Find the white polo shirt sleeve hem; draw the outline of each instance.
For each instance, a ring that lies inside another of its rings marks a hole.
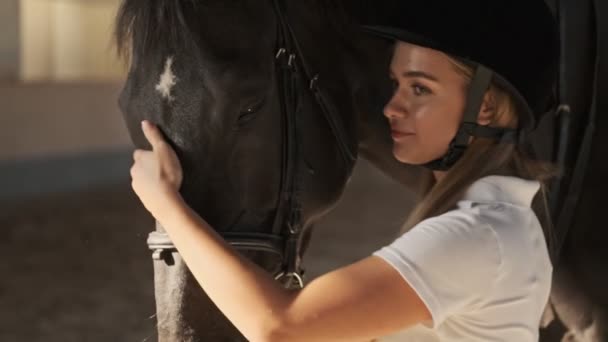
[[[373,253],[373,255],[382,259],[394,268],[417,294],[429,311],[432,317],[432,327],[433,329],[437,328],[444,319],[439,312],[441,312],[439,302],[424,280],[419,276],[411,262],[389,248],[385,247],[378,251]]]

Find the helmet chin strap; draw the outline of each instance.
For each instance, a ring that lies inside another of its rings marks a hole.
[[[447,171],[461,158],[469,144],[470,137],[480,137],[500,140],[501,143],[507,143],[516,142],[518,133],[517,129],[508,129],[485,126],[477,124],[478,114],[483,102],[484,96],[491,83],[493,73],[490,69],[478,64],[467,95],[467,99],[462,122],[454,138],[450,143],[448,150],[444,156],[422,165],[434,171]]]

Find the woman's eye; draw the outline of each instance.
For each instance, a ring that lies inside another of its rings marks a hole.
[[[418,96],[430,93],[430,90],[427,88],[426,87],[415,84],[411,86],[414,92],[414,94]]]

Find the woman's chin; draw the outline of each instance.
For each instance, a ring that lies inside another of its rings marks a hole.
[[[402,163],[411,164],[413,164],[414,159],[412,157],[411,153],[406,153],[410,151],[407,150],[402,148],[402,147],[395,143],[393,146],[393,150],[392,150],[394,158],[398,161]]]
[[[415,158],[412,158],[408,156],[404,156],[403,154],[395,153],[394,152],[394,156],[396,160],[402,163],[414,165],[424,164],[422,163],[418,163]]]
[[[433,160],[428,160],[414,156],[403,153],[397,153],[397,151],[394,151],[393,156],[394,154],[395,159],[400,162],[405,164],[416,165],[423,165]]]

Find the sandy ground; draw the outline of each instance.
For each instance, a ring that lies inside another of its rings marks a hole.
[[[38,198],[23,203],[3,206],[0,215],[2,234],[0,245],[2,255],[0,289],[0,341],[142,341],[148,336],[154,335],[154,305],[151,262],[145,243],[147,233],[153,222],[124,185],[91,191]]]
[[[74,193],[61,194],[0,205],[0,224],[2,231],[0,242],[0,272],[3,276],[0,282],[0,341],[48,341],[77,342],[90,341],[156,341],[155,326],[152,263],[145,242],[148,232],[153,228],[153,221],[133,195],[128,184]],[[394,238],[412,203],[411,195],[364,163],[360,163],[339,206],[318,225],[309,251],[305,259],[309,279],[322,273],[366,256]],[[427,339],[405,339],[416,342],[427,342]]]

